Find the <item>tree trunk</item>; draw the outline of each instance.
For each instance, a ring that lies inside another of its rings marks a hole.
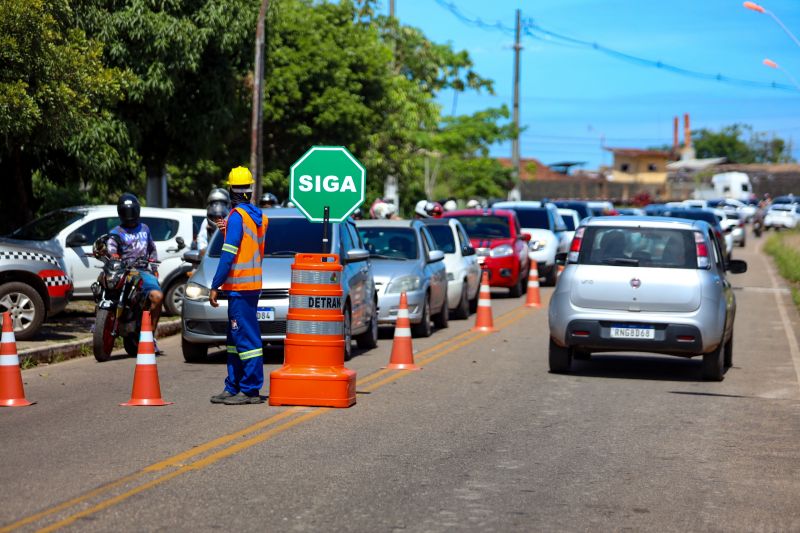
[[[35,200],[33,196],[32,177],[32,172],[20,147],[14,146],[11,150],[0,157],[0,188],[3,192],[0,208],[4,216],[0,217],[0,234],[5,234],[32,220],[35,213]]]

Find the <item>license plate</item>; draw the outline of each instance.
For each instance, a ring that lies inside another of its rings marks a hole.
[[[258,321],[274,321],[274,308],[268,307],[257,307],[257,317]]]
[[[611,338],[636,339],[649,339],[651,340],[655,338],[655,329],[650,326],[611,326]]]

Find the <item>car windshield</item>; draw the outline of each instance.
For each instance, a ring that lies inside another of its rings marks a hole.
[[[547,208],[515,208],[521,227],[526,228],[550,229]]]
[[[44,241],[52,239],[63,229],[67,226],[81,219],[86,213],[85,211],[71,210],[58,210],[49,213],[19,228],[7,236],[12,239],[25,240]]]
[[[510,232],[509,219],[505,217],[490,215],[477,215],[475,216],[461,216],[457,217],[465,228],[470,238],[483,238],[487,239],[500,238],[510,238]]]
[[[785,211],[789,212],[794,210],[793,206],[792,206],[788,204],[777,204],[779,205],[775,205],[771,206],[771,210],[776,211]]]
[[[427,225],[428,229],[433,236],[438,249],[446,253],[455,253],[455,241],[452,229],[449,225]]]
[[[579,264],[671,268],[697,268],[695,239],[693,231],[664,228],[594,227],[589,226],[585,231],[581,245]]]
[[[363,242],[371,257],[378,259],[407,260],[418,258],[418,244],[416,232],[412,228],[389,227],[357,227]]]
[[[591,216],[592,214],[586,204],[581,202],[559,201],[554,203],[558,207],[575,210],[578,214],[579,218],[582,219]]]
[[[569,215],[562,215],[563,220],[568,231],[574,231],[575,229],[575,220],[573,216]]]
[[[322,233],[323,225],[318,223],[312,223],[303,218],[284,218],[276,217],[269,219],[265,239],[265,257],[292,257],[297,253],[320,253],[322,249]],[[209,246],[208,256],[219,257],[224,240],[222,232],[216,232]],[[330,233],[335,234],[335,230]]]

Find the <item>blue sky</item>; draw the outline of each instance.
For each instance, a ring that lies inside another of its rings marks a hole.
[[[600,149],[600,137],[605,135],[607,147],[645,147],[672,143],[672,117],[690,112],[693,129],[718,127],[738,122],[794,141],[793,156],[800,160],[800,92],[740,86],[689,78],[654,68],[622,61],[591,49],[560,44],[548,39],[524,37],[521,72],[521,123],[526,129],[521,138],[522,157],[535,157],[546,163],[566,160],[585,161],[589,170],[610,162],[610,155]],[[451,0],[466,17],[513,27],[516,8],[542,28],[639,56],[691,70],[769,83],[793,84],[784,73],[761,65],[764,57],[774,60],[787,72],[800,81],[800,49],[769,16],[744,9],[742,1],[730,0]],[[467,25],[434,0],[396,0],[396,15],[402,23],[420,28],[430,39],[469,51],[478,73],[495,81],[495,95],[471,93],[457,95],[457,113],[467,113],[512,102],[513,35]],[[777,15],[791,31],[800,37],[800,3],[796,0],[765,0],[759,3]],[[439,100],[447,114],[453,109],[453,92],[442,92]],[[493,155],[510,155],[510,144],[494,148]]]

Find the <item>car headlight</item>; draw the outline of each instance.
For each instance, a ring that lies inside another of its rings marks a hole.
[[[189,282],[186,287],[185,292],[185,297],[190,300],[199,301],[205,301],[209,299],[210,290],[207,288],[197,283],[193,282]]]
[[[544,249],[547,244],[547,242],[544,238],[539,240],[534,240],[530,241],[529,245],[530,251],[535,252],[539,251],[543,249]]]
[[[514,251],[511,245],[505,244],[506,245],[501,245],[491,249],[489,256],[496,258],[501,257],[507,257],[513,255]]]
[[[419,289],[421,285],[420,277],[416,276],[405,276],[393,279],[388,286],[386,292],[389,293],[398,293],[414,291]]]

